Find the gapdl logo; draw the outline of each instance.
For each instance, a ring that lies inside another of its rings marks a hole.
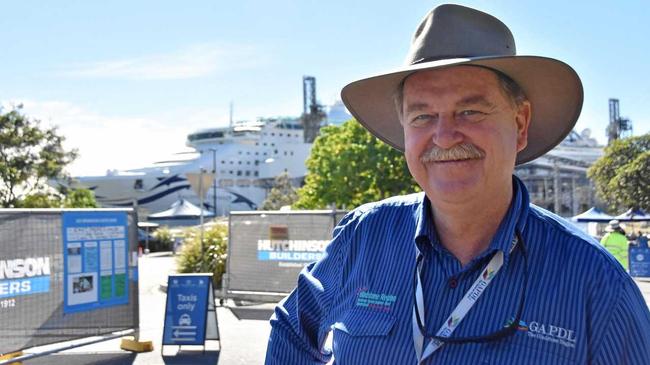
[[[529,329],[528,325],[525,321],[521,320],[520,320],[518,325],[516,326],[516,330],[523,331],[528,331]],[[514,321],[514,318],[510,318],[505,324],[504,327],[508,327],[511,326]]]

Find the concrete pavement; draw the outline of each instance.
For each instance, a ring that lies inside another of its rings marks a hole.
[[[165,284],[167,275],[175,272],[175,258],[169,253],[156,253],[141,257],[139,263],[140,341],[153,341],[154,352],[136,354],[120,350],[120,339],[102,342],[69,350],[56,354],[25,361],[26,365],[52,364],[71,365],[99,364],[112,365],[122,364],[145,365],[170,364],[217,364],[221,365],[242,364],[263,364],[270,327],[268,323],[274,305],[238,306],[232,311],[226,307],[217,307],[217,316],[221,340],[221,350],[217,341],[207,341],[205,356],[201,347],[191,346],[183,347],[181,352],[176,354],[178,348],[174,346],[165,346],[164,357],[161,351],[166,294],[161,288],[161,284]],[[30,353],[55,348],[61,345],[50,345],[32,349]]]

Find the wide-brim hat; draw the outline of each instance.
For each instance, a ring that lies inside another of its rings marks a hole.
[[[623,228],[622,226],[618,220],[610,220],[607,227],[604,229],[608,232],[612,232]]]
[[[508,27],[495,17],[477,10],[457,5],[446,4],[437,7],[427,14],[414,34],[404,67],[393,71],[355,81],[344,87],[341,94],[343,101],[350,112],[361,124],[377,137],[400,151],[404,151],[404,134],[394,102],[394,96],[403,80],[415,72],[454,66],[467,65],[480,66],[499,71],[508,76],[520,86],[531,103],[532,111],[527,147],[518,153],[516,163],[521,164],[532,160],[544,154],[560,143],[573,128],[581,111],[583,100],[583,89],[579,76],[568,64],[555,59],[536,56],[517,56],[514,39]]]

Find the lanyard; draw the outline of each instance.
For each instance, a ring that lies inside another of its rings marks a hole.
[[[450,315],[435,335],[438,337],[449,337],[457,327],[485,290],[499,271],[503,265],[503,251],[497,251],[490,261]],[[421,280],[421,271],[423,255],[418,249],[416,260],[417,274],[416,295],[412,319],[414,346],[418,363],[419,364],[442,346],[444,342],[436,338],[431,338],[425,348],[424,317],[424,299]],[[512,252],[518,243],[518,237],[514,237],[509,252]]]

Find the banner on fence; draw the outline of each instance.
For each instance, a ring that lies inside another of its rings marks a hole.
[[[8,353],[26,348],[129,329],[138,328],[137,243],[136,217],[131,209],[91,209],[75,210],[39,209],[0,209],[0,324],[0,353]]]

